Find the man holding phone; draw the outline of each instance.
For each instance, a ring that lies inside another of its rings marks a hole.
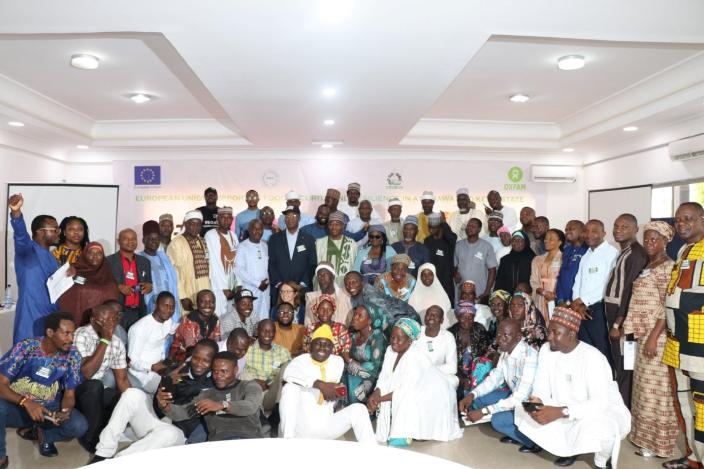
[[[532,389],[538,362],[538,352],[522,339],[521,325],[516,319],[505,319],[499,323],[496,340],[501,354],[497,365],[481,383],[463,399],[459,403],[459,410],[467,415],[466,419],[473,423],[489,419],[494,430],[504,435],[501,439],[502,443],[522,444],[518,451],[525,453],[537,453],[542,449],[517,430],[514,420],[514,409],[528,399]],[[508,384],[509,391],[502,387],[503,382]]]
[[[313,332],[310,345],[310,352],[294,358],[284,371],[284,379],[287,383],[283,389],[279,406],[281,418],[279,435],[285,438],[302,438],[335,439],[343,435],[352,428],[358,442],[376,444],[373,428],[365,405],[358,403],[352,404],[335,413],[335,405],[337,401],[346,398],[347,389],[340,382],[344,368],[343,358],[332,354],[333,346],[333,335],[329,325],[323,324]]]
[[[8,468],[9,460],[6,454],[5,437],[6,427],[17,427],[20,438],[38,441],[40,455],[50,458],[59,454],[53,442],[80,437],[86,432],[88,425],[84,416],[75,409],[75,389],[81,381],[81,358],[73,343],[75,327],[72,314],[67,312],[54,312],[45,317],[45,337],[22,340],[0,359],[0,468]]]

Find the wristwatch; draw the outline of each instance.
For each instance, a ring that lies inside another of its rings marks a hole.
[[[223,411],[227,411],[229,408],[229,401],[225,400],[222,401]]]
[[[620,325],[618,323],[614,323],[612,326],[612,330],[613,329],[617,330],[620,329]]]
[[[486,407],[485,407],[481,409],[482,415],[486,416],[490,415],[489,409]]]
[[[570,414],[569,411],[568,407],[563,407],[562,410],[562,415],[565,417],[569,417]]]

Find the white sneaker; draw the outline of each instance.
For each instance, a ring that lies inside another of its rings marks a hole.
[[[466,414],[462,414],[462,421],[464,422],[465,426],[469,426],[481,424],[486,423],[491,421],[491,415],[485,415],[479,420],[475,422],[471,422],[467,417]]]

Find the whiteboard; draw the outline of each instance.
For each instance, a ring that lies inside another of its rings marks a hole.
[[[638,241],[642,242],[643,226],[651,220],[652,185],[637,186],[593,191],[589,191],[589,219],[599,219],[604,223],[607,234],[606,240],[612,244],[616,245],[612,237],[613,224],[616,218],[623,213],[630,213],[637,218],[639,225]]]
[[[107,255],[115,253],[116,239],[117,207],[119,186],[109,185],[36,184],[18,184],[8,183],[7,201],[12,194],[22,193],[24,200],[22,212],[29,233],[31,237],[31,223],[34,217],[41,214],[52,215],[59,224],[64,217],[74,215],[85,219],[88,225],[90,241],[96,241],[102,244]],[[13,231],[9,219],[9,209],[6,205],[7,227],[5,246],[5,272],[6,284],[12,285],[13,297],[16,302],[17,296],[17,284],[15,275]],[[1,292],[4,296],[4,284]]]

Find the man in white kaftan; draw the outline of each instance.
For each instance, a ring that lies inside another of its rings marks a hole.
[[[215,312],[217,316],[221,317],[233,308],[232,301],[237,283],[235,272],[235,266],[238,246],[237,235],[230,229],[233,219],[233,209],[229,207],[220,207],[217,212],[217,227],[208,231],[204,237],[209,254],[209,271],[211,287],[216,299]]]
[[[249,238],[239,243],[237,257],[235,263],[235,274],[242,287],[256,293],[256,298],[253,303],[252,317],[257,321],[269,318],[270,312],[270,298],[268,272],[268,265],[269,259],[267,243],[262,238],[264,229],[261,221],[257,219],[250,222],[249,227]]]

